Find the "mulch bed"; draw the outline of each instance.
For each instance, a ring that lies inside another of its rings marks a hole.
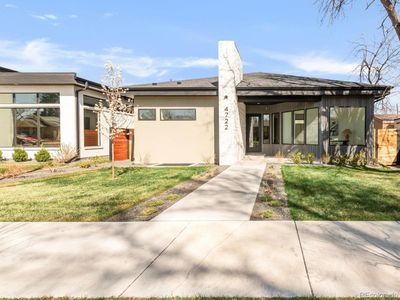
[[[176,186],[162,193],[139,204],[129,209],[111,217],[106,221],[115,222],[140,221],[146,221],[150,220],[180,200],[187,195],[195,190],[208,181],[222,172],[228,167],[225,166],[216,166],[204,174],[192,178],[179,184]]]
[[[281,169],[281,164],[277,163],[278,164],[268,164],[265,170],[260,186],[259,191],[253,210],[251,217],[251,220],[293,220],[289,210],[287,200],[287,196],[285,192],[283,179]]]

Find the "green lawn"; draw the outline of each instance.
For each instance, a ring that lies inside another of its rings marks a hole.
[[[104,169],[88,172],[57,176],[37,180],[8,183],[0,183],[0,221],[99,221],[104,220],[111,216],[166,190],[187,179],[207,171],[210,167],[202,166],[200,167],[139,168],[116,169],[119,175],[117,180],[111,181],[111,169]]]
[[[282,170],[285,183],[285,188],[288,195],[288,202],[291,213],[295,220],[400,220],[400,171],[396,170],[370,169],[358,169],[342,167],[333,167],[283,166]]]

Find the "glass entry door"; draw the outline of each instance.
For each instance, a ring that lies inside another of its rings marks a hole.
[[[261,134],[261,115],[257,114],[246,115],[246,148],[247,152],[260,152],[262,151]]]

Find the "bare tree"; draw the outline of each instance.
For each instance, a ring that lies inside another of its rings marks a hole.
[[[95,105],[95,109],[100,115],[100,120],[98,123],[98,130],[109,139],[111,146],[112,177],[113,181],[116,178],[115,173],[115,161],[114,154],[115,138],[127,128],[132,121],[133,105],[133,99],[123,95],[128,91],[123,88],[123,77],[120,68],[115,66],[110,62],[105,64],[106,73],[102,82],[102,91],[106,98],[104,101],[100,100],[98,104]]]
[[[366,82],[374,85],[385,84],[395,86],[399,86],[399,73],[398,68],[400,60],[400,52],[399,48],[400,36],[400,21],[396,10],[398,6],[399,0],[379,0],[386,12],[377,27],[381,30],[381,37],[379,42],[367,42],[364,39],[356,44],[355,54],[361,60],[357,68],[360,82]],[[347,7],[353,4],[356,0],[316,0],[320,5],[320,10],[323,14],[323,18],[327,18],[332,22],[344,14]],[[375,108],[386,113],[392,109],[390,99],[385,97],[389,94],[388,90],[377,103]],[[365,0],[366,9],[368,9],[378,0]]]
[[[357,68],[360,82],[366,82],[373,85],[383,84],[397,86],[399,85],[399,73],[397,67],[400,62],[400,49],[397,44],[398,44],[391,32],[383,29],[382,40],[378,42],[369,43],[364,39],[360,42],[356,44],[355,51],[355,55],[361,60]],[[390,89],[384,92],[381,98],[376,100],[376,110],[386,113],[394,109],[390,102],[390,98],[385,97],[389,95]]]

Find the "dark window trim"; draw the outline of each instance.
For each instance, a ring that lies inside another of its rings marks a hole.
[[[293,140],[293,145],[305,145],[306,135],[306,109],[303,108],[303,109],[294,110],[293,113],[293,126],[292,133],[293,137],[292,142]],[[298,111],[303,111],[304,119],[303,118],[304,123],[304,127],[303,142],[301,143],[296,143],[295,140],[295,112],[300,112]]]
[[[197,109],[195,108],[161,108],[160,111],[160,121],[196,121],[197,119]],[[193,110],[194,112],[194,119],[170,119],[166,120],[162,118],[162,111],[164,110]]]
[[[271,119],[273,120],[271,128],[271,133],[273,133],[273,135],[271,135],[271,144],[276,145],[281,145],[281,130],[278,130],[279,137],[278,139],[278,143],[275,143],[275,126],[274,115],[278,115],[278,122],[280,126],[281,124],[281,112],[274,112],[276,113],[271,113],[272,118]]]
[[[97,114],[97,126],[96,124],[98,139],[98,145],[96,146],[86,146],[84,142],[83,144],[84,149],[94,149],[101,148],[103,147],[102,143],[101,128],[101,124],[99,127],[99,125],[101,121],[101,117],[100,112],[92,107],[88,106],[84,106],[83,109],[83,131],[86,131],[85,130],[85,110],[90,111]],[[84,132],[83,133],[83,137],[85,138]]]
[[[284,145],[293,145],[293,118],[294,116],[293,111],[289,110],[291,111],[282,111],[281,114],[282,116],[280,121],[281,125],[281,143],[279,144]],[[292,123],[290,127],[291,133],[291,143],[284,143],[283,138],[283,114],[285,113],[291,113],[291,121]]]
[[[272,124],[271,119],[272,121],[271,115],[273,114],[269,113],[263,113],[262,116],[263,125],[262,128],[262,140],[263,140],[262,144],[267,145],[271,144],[272,143],[272,139],[271,136],[272,138],[271,132]],[[268,115],[269,117],[269,143],[265,143],[264,140],[264,115]]]
[[[367,145],[366,140],[367,142],[367,107],[365,106],[343,106],[337,105],[338,106],[333,105],[335,106],[329,106],[328,119],[328,126],[329,142],[329,146],[334,146],[334,147],[338,145],[341,147],[343,146],[345,147],[354,146],[366,147]],[[331,136],[330,132],[331,118],[331,110],[333,107],[346,108],[364,108],[364,144],[356,144],[344,146],[344,145],[334,144],[331,143]]]
[[[155,108],[140,108],[142,109],[138,109],[138,120],[141,121],[155,121],[156,119],[157,113]],[[143,110],[152,110],[156,113],[154,113],[154,118],[150,119],[144,119],[140,117],[140,111]],[[161,118],[161,115],[160,116]]]
[[[320,124],[320,111],[319,107],[313,107],[309,108],[306,108],[305,111],[305,145],[308,145],[315,146],[320,144]],[[318,143],[314,144],[307,143],[307,111],[312,109],[316,109],[317,111],[318,124],[317,133],[317,142]]]

